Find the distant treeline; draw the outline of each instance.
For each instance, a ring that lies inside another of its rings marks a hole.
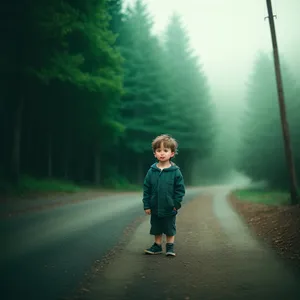
[[[277,90],[273,59],[272,55],[263,53],[259,53],[257,57],[248,81],[246,100],[247,107],[245,112],[241,117],[240,121],[241,127],[241,141],[240,141],[237,166],[240,170],[248,175],[255,180],[267,180],[272,187],[280,189],[285,189],[289,187],[289,175],[286,162],[281,124]],[[295,78],[290,71],[287,64],[283,58],[281,58],[281,66],[286,107],[293,152],[297,174],[299,179],[300,171],[300,92],[299,77]]]

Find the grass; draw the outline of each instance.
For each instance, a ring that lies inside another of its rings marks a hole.
[[[21,177],[18,187],[4,180],[0,180],[0,195],[11,196],[17,196],[36,195],[48,193],[70,193],[83,192],[88,190],[105,191],[109,190],[110,191],[123,192],[121,191],[132,192],[141,192],[141,186],[131,184],[125,180],[106,180],[103,185],[99,186],[87,184],[76,184],[71,181],[54,179],[45,179],[35,178],[31,176],[25,175]]]
[[[134,192],[141,191],[141,185],[137,185],[133,184],[123,177],[108,177],[110,178],[106,178],[103,182],[103,188],[118,191],[132,191]]]
[[[79,192],[85,189],[69,181],[60,180],[52,179],[37,179],[33,177],[29,176],[22,176],[18,185],[19,186],[15,186],[7,182],[2,180],[0,183],[0,193],[10,196],[19,196],[27,194],[36,193],[63,192],[68,193]]]
[[[43,191],[50,192],[77,192],[82,190],[82,188],[70,181],[63,180],[49,179],[34,179],[36,178],[26,176],[22,178],[20,183],[19,188],[24,191],[28,191],[43,192]]]
[[[264,204],[269,205],[289,205],[290,203],[290,197],[289,192],[285,191],[268,190],[262,189],[242,189],[240,190],[235,190],[233,193],[236,197],[238,200],[248,202]]]

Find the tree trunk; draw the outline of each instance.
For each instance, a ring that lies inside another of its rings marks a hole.
[[[144,175],[143,164],[143,160],[141,156],[138,161],[138,168],[137,172],[138,172],[137,176],[138,174],[137,178],[137,182],[139,185],[143,184]]]
[[[95,153],[95,157],[94,174],[94,181],[96,185],[100,185],[100,170],[101,166],[100,153],[101,152],[97,151]]]
[[[31,161],[32,157],[32,147],[33,143],[32,141],[33,137],[32,128],[30,121],[25,122],[26,111],[23,112],[23,116],[22,135],[22,140],[24,140],[24,143],[22,143],[22,149],[21,153],[22,161],[22,167],[24,168],[24,172],[28,172],[26,171],[32,169]]]
[[[67,124],[64,131],[64,153],[63,158],[64,156],[63,169],[64,177],[65,179],[69,179],[69,174],[70,172],[69,167],[69,163],[71,160],[71,153],[70,149],[72,149],[72,140],[73,140],[72,136],[72,132],[70,128],[69,123],[67,123]]]
[[[85,155],[81,155],[81,162],[82,163],[78,164],[79,173],[78,176],[78,180],[82,181],[80,182],[85,182],[87,178],[88,174],[87,176],[86,167],[87,159]]]
[[[64,167],[63,171],[64,173],[64,177],[67,181],[69,178],[69,152],[67,151],[67,147],[65,151]]]
[[[24,101],[23,97],[20,97],[17,106],[15,114],[15,118],[13,132],[13,140],[12,151],[11,172],[11,176],[12,182],[16,183],[16,185],[19,181],[20,175],[20,160],[21,140],[22,124],[22,120]]]
[[[51,178],[52,176],[52,135],[53,134],[49,133],[48,140],[48,177]]]

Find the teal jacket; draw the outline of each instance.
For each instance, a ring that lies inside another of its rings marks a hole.
[[[143,193],[143,198],[144,210],[151,209],[151,213],[159,216],[160,217],[164,217],[174,215],[174,206],[177,210],[181,208],[181,203],[185,194],[185,189],[184,180],[181,172],[178,166],[176,166],[173,162],[171,167],[162,170],[157,167],[155,162],[150,168],[147,173],[144,180]]]

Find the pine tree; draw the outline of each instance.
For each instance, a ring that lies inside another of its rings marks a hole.
[[[247,97],[247,108],[242,120],[242,143],[240,151],[240,169],[255,180],[268,180],[269,183],[277,187],[286,187],[288,183],[288,176],[285,157],[280,117],[274,69],[274,65],[271,56],[260,52],[256,59],[253,72],[249,78]],[[295,107],[295,83],[286,65],[283,60],[282,65],[283,81],[286,99],[286,107]],[[290,127],[294,129],[295,123],[295,118],[288,115]]]
[[[61,167],[58,162],[70,161],[72,156],[75,161],[83,161],[82,152],[88,158],[102,153],[100,149],[110,146],[123,129],[116,119],[116,114],[119,105],[117,96],[122,92],[122,78],[121,57],[119,51],[115,46],[116,37],[109,28],[109,17],[106,0],[85,2],[79,1],[48,1],[36,1],[30,7],[25,0],[19,6],[15,8],[17,17],[11,22],[15,24],[9,29],[11,33],[17,28],[16,39],[12,42],[22,50],[12,66],[12,74],[18,74],[18,78],[12,76],[11,81],[14,82],[16,94],[10,93],[12,119],[15,126],[13,143],[13,155],[12,172],[17,179],[19,174],[20,156],[25,161],[22,165],[24,171],[35,174],[52,176],[60,173]],[[27,148],[22,150],[21,144]],[[74,147],[80,144],[80,149]],[[62,146],[64,151],[59,151]],[[24,128],[19,127],[23,124]]]
[[[180,162],[186,165],[185,169],[190,170],[197,167],[195,160],[203,159],[211,154],[214,137],[214,131],[215,127],[214,120],[214,110],[212,105],[208,83],[197,56],[195,56],[190,48],[188,36],[178,15],[174,14],[171,19],[166,29],[165,42],[166,60],[168,72],[168,90],[170,95],[169,100],[169,121],[168,125],[172,134],[177,137],[181,145],[180,150],[190,157],[188,159]]]
[[[110,28],[113,33],[117,35],[117,44],[119,44],[119,35],[122,30],[123,18],[124,17],[122,11],[123,5],[123,1],[121,0],[107,0],[108,12],[110,16],[110,20],[109,22]]]
[[[121,109],[122,119],[126,128],[126,134],[124,142],[127,149],[135,153],[139,157],[140,165],[139,177],[142,177],[142,169],[145,155],[150,149],[151,141],[155,136],[164,132],[165,125],[168,117],[166,113],[166,107],[165,88],[163,80],[162,53],[158,40],[152,33],[152,21],[147,10],[147,6],[141,0],[137,0],[133,6],[127,9],[124,20],[124,27],[120,38],[121,46],[121,51],[124,58],[124,66],[125,70],[124,81],[124,86],[125,92],[122,98],[122,105]]]

